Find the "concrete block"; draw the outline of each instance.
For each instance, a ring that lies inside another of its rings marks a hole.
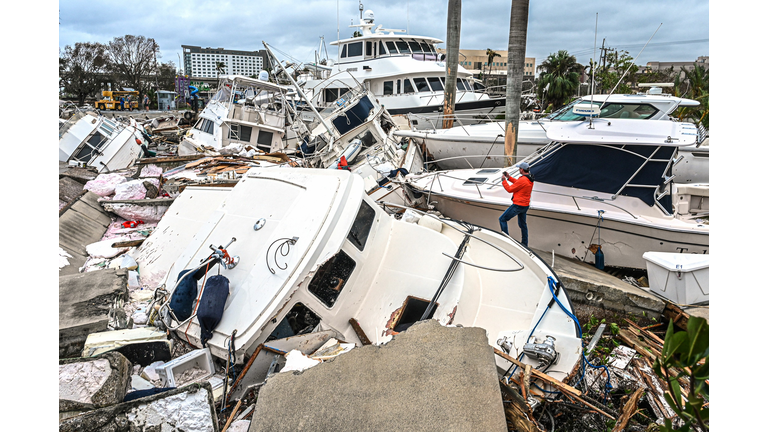
[[[218,424],[210,384],[205,383],[195,384],[130,401],[91,411],[60,421],[59,432],[146,431],[169,432],[173,431],[218,432]]]
[[[88,335],[82,350],[82,357],[89,357],[96,356],[109,351],[119,351],[124,355],[134,364],[146,366],[156,361],[170,361],[173,346],[165,332],[152,327],[97,332]]]
[[[85,342],[89,334],[108,330],[110,308],[118,301],[124,301],[128,300],[127,277],[127,270],[120,270],[102,270],[59,277],[59,357],[79,357]]]
[[[64,359],[59,361],[59,412],[90,410],[121,403],[130,386],[131,380],[130,376],[132,368],[130,361],[120,353],[107,353],[101,356],[87,359]]]
[[[507,431],[506,422],[494,355],[483,328],[447,328],[432,320],[417,323],[385,345],[360,347],[302,372],[279,373],[269,378],[260,390],[249,432],[319,430],[348,431],[374,430],[493,431]]]

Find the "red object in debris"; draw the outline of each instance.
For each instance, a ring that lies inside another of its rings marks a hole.
[[[135,141],[137,145],[141,145],[142,143],[140,139],[139,138],[135,138]]]
[[[122,224],[124,228],[134,228],[139,225],[142,224],[144,224],[144,222],[140,220],[136,220],[138,221],[127,221]]]
[[[348,164],[345,156],[342,155],[337,165],[337,169],[348,169]]]

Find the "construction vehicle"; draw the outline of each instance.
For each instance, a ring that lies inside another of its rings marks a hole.
[[[101,110],[137,110],[139,107],[139,91],[102,91],[102,95],[104,99],[95,102],[95,107]],[[129,101],[126,99],[121,107],[120,99],[122,98],[127,99],[129,96],[133,99]]]

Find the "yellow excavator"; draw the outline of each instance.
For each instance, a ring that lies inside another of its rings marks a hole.
[[[102,95],[104,99],[95,102],[95,107],[101,110],[137,110],[139,107],[139,103],[138,99],[139,95],[139,91],[102,91]],[[122,98],[125,100],[122,106],[120,100]],[[130,95],[131,99],[130,101],[127,99]]]

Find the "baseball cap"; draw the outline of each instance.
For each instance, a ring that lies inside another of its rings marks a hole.
[[[522,162],[517,166],[521,169],[525,171],[528,171],[529,169],[530,168],[528,163],[526,162]]]

